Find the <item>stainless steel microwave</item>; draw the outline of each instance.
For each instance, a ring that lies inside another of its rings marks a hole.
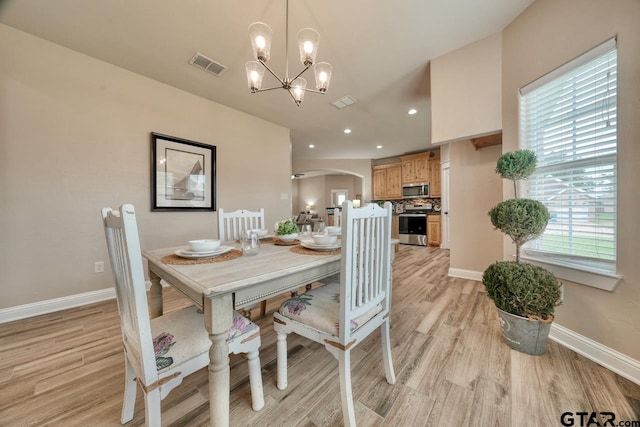
[[[414,184],[404,184],[402,187],[402,194],[403,198],[425,198],[429,197],[429,183],[416,183]]]

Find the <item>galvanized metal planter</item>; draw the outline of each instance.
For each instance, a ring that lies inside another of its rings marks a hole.
[[[547,339],[550,331],[551,322],[544,322],[530,319],[508,313],[498,308],[499,319],[504,342],[512,348],[521,352],[532,355],[542,355],[545,351]]]

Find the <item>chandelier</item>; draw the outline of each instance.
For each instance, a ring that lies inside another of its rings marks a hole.
[[[266,64],[270,57],[270,52],[272,36],[272,30],[266,23],[256,22],[249,26],[249,35],[251,40],[253,55],[257,61],[250,61],[245,64],[249,89],[254,93],[272,90],[281,88],[287,90],[298,107],[302,103],[305,92],[311,92],[323,94],[327,91],[331,78],[332,66],[326,62],[314,63],[316,58],[320,36],[318,32],[311,28],[302,28],[297,35],[301,62],[304,68],[293,78],[289,78],[288,63],[289,11],[289,1],[287,0],[286,5],[285,60],[285,72],[284,77],[280,77]],[[307,81],[300,76],[313,65],[316,82],[316,90],[307,88]],[[262,83],[265,69],[277,79],[279,83],[277,86],[262,89]]]

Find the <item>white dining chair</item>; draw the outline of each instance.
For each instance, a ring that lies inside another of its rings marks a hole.
[[[107,207],[102,210],[103,223],[115,285],[125,356],[125,384],[121,423],[125,423],[133,419],[137,388],[138,384],[143,391],[145,404],[145,425],[152,426],[161,426],[161,400],[187,376],[209,365],[209,351],[211,342],[204,326],[203,313],[194,306],[166,313],[150,320],[148,307],[142,259],[134,207],[128,203],[115,210]],[[264,402],[259,354],[259,348],[261,343],[259,327],[234,311],[233,326],[229,331],[227,341],[230,353],[247,353],[253,410],[258,411],[264,406]]]
[[[361,208],[354,209],[351,201],[345,201],[343,205],[341,269],[339,283],[328,283],[285,301],[274,315],[274,328],[277,334],[277,387],[281,390],[287,389],[287,334],[293,332],[321,344],[338,360],[343,417],[345,426],[356,426],[351,383],[350,351],[376,329],[380,329],[383,360],[387,383],[395,384],[395,377],[392,361],[389,331],[389,322],[391,299],[391,231],[392,205],[387,201],[382,208],[375,204],[369,204]]]
[[[222,208],[218,208],[218,228],[219,238],[221,241],[236,240],[240,238],[241,232],[243,230],[254,229],[265,229],[265,223],[264,208],[262,208],[258,211],[249,211],[244,209],[240,209],[232,212],[225,212]]]
[[[249,211],[244,209],[240,209],[232,212],[225,212],[223,208],[218,208],[218,235],[219,240],[224,241],[236,240],[240,239],[242,230],[257,229],[266,229],[265,223],[264,208],[259,209],[259,211]],[[246,317],[250,317],[250,310],[256,306],[256,304],[252,304],[248,306],[235,307],[242,310]],[[266,313],[266,299],[260,302],[260,310],[259,314],[262,318]]]

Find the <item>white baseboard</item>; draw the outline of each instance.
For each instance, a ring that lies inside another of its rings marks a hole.
[[[0,309],[0,324],[31,317],[94,303],[116,298],[115,287],[100,290],[53,299],[28,304],[2,309]],[[146,287],[148,291],[151,286],[151,281],[146,281]],[[169,286],[166,282],[161,281],[162,287]]]
[[[575,332],[554,322],[551,327],[549,338],[608,369],[633,382],[640,385],[640,361],[634,359],[601,344]]]
[[[483,272],[462,269],[450,268],[448,271],[448,276],[453,277],[471,280],[482,281]]]
[[[12,307],[0,309],[0,324],[62,310],[115,298],[115,288],[108,288],[100,290],[48,300]]]

